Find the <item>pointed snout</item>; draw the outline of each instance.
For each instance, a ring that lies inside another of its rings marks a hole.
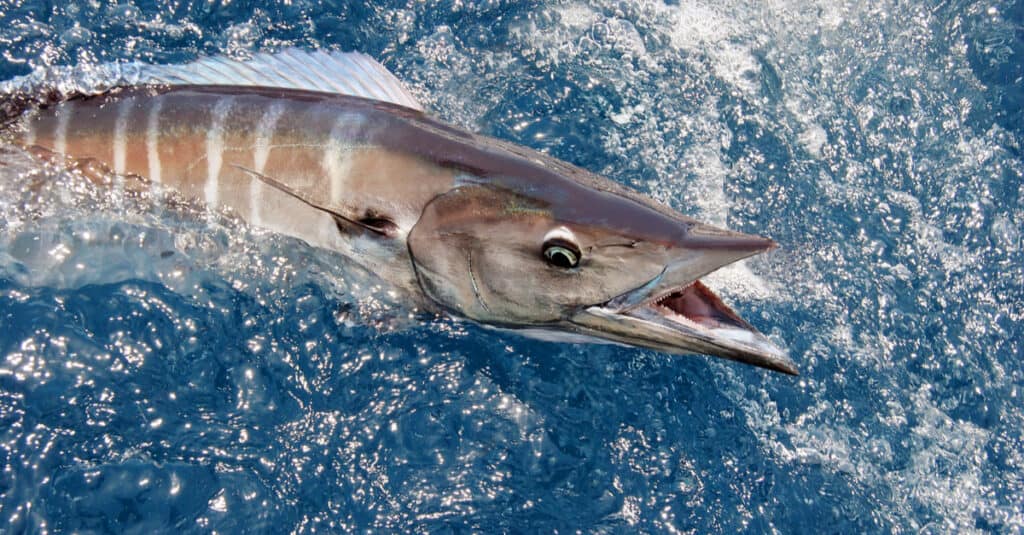
[[[686,285],[722,267],[776,247],[776,243],[769,238],[727,230],[695,222],[672,248],[672,257],[656,281],[652,281],[645,290],[647,297],[634,296],[632,303],[636,304],[652,296],[663,294],[668,290]]]
[[[731,251],[740,256],[736,260],[775,248],[777,244],[772,240],[765,237],[728,230],[700,223],[691,223],[677,244],[681,247],[688,249],[724,251]]]
[[[601,305],[589,307],[576,314],[571,321],[579,328],[598,337],[673,353],[705,353],[793,375],[799,374],[796,366],[786,353],[733,311],[716,295],[700,281],[703,276],[731,263],[774,248],[776,243],[768,238],[722,229],[690,220],[684,222],[679,236],[664,250],[666,263],[662,271],[644,284]]]

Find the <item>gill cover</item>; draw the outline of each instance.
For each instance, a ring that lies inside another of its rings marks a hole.
[[[568,319],[580,308],[607,301],[657,276],[665,263],[664,248],[649,251],[649,245],[628,249],[632,242],[623,241],[599,226],[578,223],[555,215],[557,208],[538,196],[527,196],[502,187],[474,184],[456,188],[430,202],[407,238],[409,249],[422,290],[441,306],[474,320],[491,324],[532,325],[557,323]],[[568,268],[546,259],[543,250],[545,238],[552,229],[571,227],[582,256],[578,267]]]

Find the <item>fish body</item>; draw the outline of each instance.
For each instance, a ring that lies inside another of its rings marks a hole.
[[[112,188],[128,187],[128,177],[137,177],[215,206],[229,206],[250,222],[340,253],[369,268],[418,307],[464,317],[488,326],[558,337],[637,345],[674,353],[708,353],[794,374],[793,363],[698,280],[721,266],[773,247],[771,240],[701,224],[612,181],[530,149],[452,127],[428,116],[389,73],[364,55],[290,52],[245,63],[217,58],[189,66],[153,67],[140,81],[89,94],[74,95],[13,114],[5,136],[14,143],[64,157],[98,162],[110,170]]]
[[[305,240],[312,245],[340,252],[377,271],[385,270],[381,277],[411,296],[419,295],[407,249],[401,239],[377,240],[367,237],[358,222],[385,218],[398,239],[410,231],[429,200],[453,188],[457,170],[429,160],[409,149],[405,139],[423,134],[413,111],[394,105],[348,96],[288,90],[225,86],[135,87],[95,96],[77,97],[24,117],[19,142],[78,159],[89,159],[106,164],[114,174],[146,177],[146,183],[178,191],[185,197],[201,199],[212,206],[229,206],[250,223]],[[266,183],[265,176],[288,186],[290,193]],[[303,199],[310,199],[330,211],[313,208]],[[124,187],[124,181],[114,180],[113,187]]]

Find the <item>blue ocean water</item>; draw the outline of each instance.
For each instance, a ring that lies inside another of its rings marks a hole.
[[[291,47],[360,50],[380,59],[437,115],[455,124],[531,146],[621,181],[700,219],[774,237],[781,249],[715,275],[707,282],[744,316],[789,349],[803,376],[792,378],[705,357],[675,357],[637,349],[538,342],[444,319],[412,318],[372,280],[335,255],[250,227],[229,214],[178,199],[112,199],[69,171],[44,164],[12,146],[0,152],[0,532],[636,532],[1013,532],[1024,530],[1024,413],[1021,353],[1024,311],[1024,155],[1024,1],[870,2],[728,0],[724,2],[568,1],[282,2],[49,2],[0,0],[0,81],[50,65],[86,65],[119,60],[170,62]]]

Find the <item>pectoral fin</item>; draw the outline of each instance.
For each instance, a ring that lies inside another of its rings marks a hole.
[[[367,214],[362,217],[356,218],[351,217],[315,201],[308,196],[292,188],[280,181],[251,169],[233,163],[233,166],[247,173],[266,184],[300,201],[313,208],[329,214],[340,224],[349,224],[384,237],[394,237],[398,226],[388,217],[378,214]]]

